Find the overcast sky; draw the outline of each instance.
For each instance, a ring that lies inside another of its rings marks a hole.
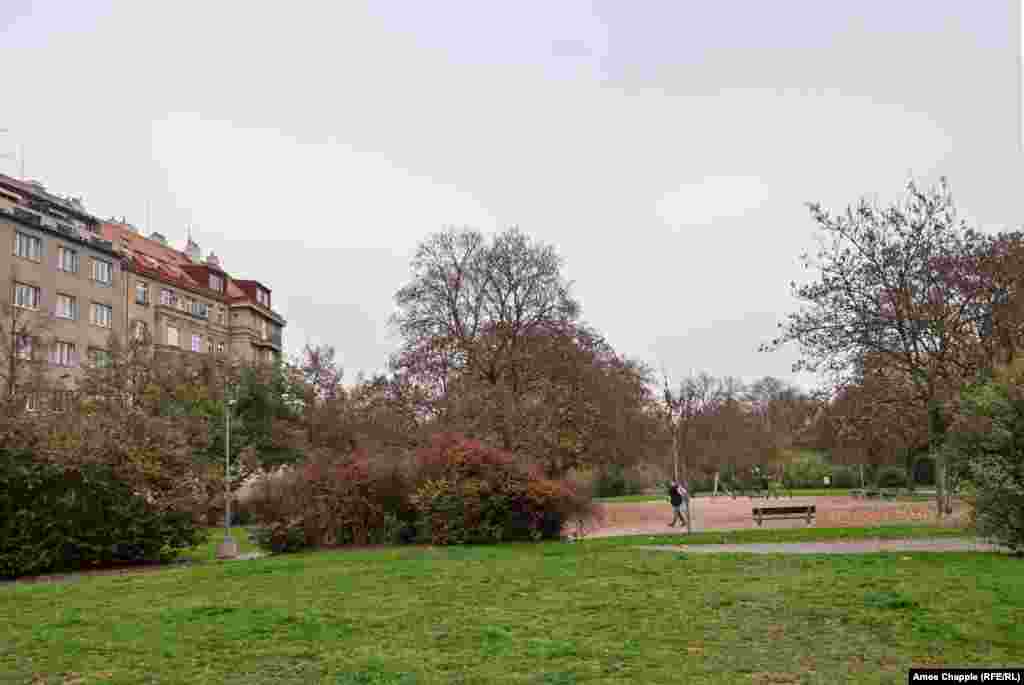
[[[587,320],[605,333],[617,349],[678,377],[696,370],[752,378],[770,374],[809,384],[789,372],[796,350],[767,355],[755,351],[794,305],[787,284],[805,277],[796,256],[815,245],[805,202],[815,200],[838,209],[866,194],[893,199],[910,173],[928,182],[947,174],[961,208],[980,225],[994,229],[1024,224],[1023,162],[1018,145],[1017,9],[1013,0],[619,2],[537,1],[280,2],[95,0],[1,0],[0,5],[0,130],[0,155],[24,146],[26,174],[60,194],[81,196],[93,214],[125,217],[183,247],[188,223],[205,254],[213,249],[234,277],[259,279],[273,289],[274,305],[288,320],[285,345],[294,354],[307,342],[334,343],[348,372],[380,370],[397,342],[386,324],[416,241],[446,225],[469,225],[491,232],[513,225],[559,248]],[[19,174],[16,162],[0,159],[0,171]]]

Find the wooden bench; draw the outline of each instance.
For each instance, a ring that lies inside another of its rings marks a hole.
[[[752,510],[752,515],[758,526],[762,525],[763,520],[784,519],[805,519],[809,526],[816,515],[816,505],[804,505],[802,506],[770,507],[754,507]]]

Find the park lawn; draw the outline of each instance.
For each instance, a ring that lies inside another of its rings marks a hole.
[[[65,683],[572,683],[904,683],[909,665],[1024,665],[1024,561],[1003,555],[907,553],[833,556],[689,555],[641,550],[622,541],[597,541],[446,548],[412,547],[310,553],[247,561],[209,563],[135,575],[86,577],[69,583],[0,585],[0,682]],[[829,529],[736,531],[730,541],[776,541]]]

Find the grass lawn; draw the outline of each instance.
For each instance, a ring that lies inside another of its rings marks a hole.
[[[838,556],[685,555],[634,549],[647,537],[581,542],[446,548],[409,547],[312,553],[248,561],[208,563],[137,575],[87,577],[65,583],[0,585],[0,683],[279,683],[386,684],[437,683],[905,683],[910,664],[1024,665],[1024,560],[982,553],[905,553]],[[784,541],[849,537],[952,535],[957,530],[896,526],[866,529],[779,529],[679,536],[690,542]],[[215,539],[199,553],[212,555]]]

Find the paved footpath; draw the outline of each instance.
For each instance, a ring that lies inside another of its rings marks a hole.
[[[742,553],[765,554],[854,554],[903,551],[912,552],[995,552],[1006,551],[1000,546],[970,538],[926,538],[920,539],[863,540],[846,542],[757,543],[741,544],[669,545],[642,546],[638,549],[694,553]]]

